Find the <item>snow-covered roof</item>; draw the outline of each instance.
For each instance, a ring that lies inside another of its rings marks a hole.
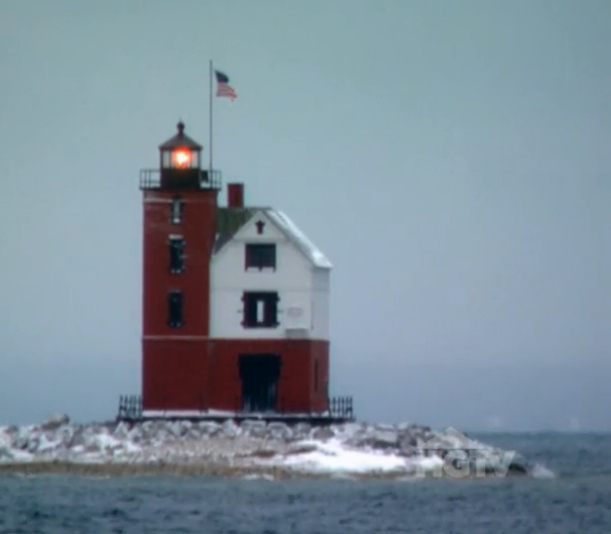
[[[284,212],[272,209],[264,210],[269,218],[297,247],[302,253],[308,257],[314,266],[321,268],[328,269],[332,269],[332,263],[316,245],[306,236]]]
[[[315,267],[325,269],[332,269],[332,264],[326,256],[297,226],[284,212],[269,207],[264,208],[220,208],[219,213],[219,230],[215,246],[215,253],[219,252],[227,243],[233,239],[234,235],[260,213],[264,214],[287,238],[296,248],[302,252]]]

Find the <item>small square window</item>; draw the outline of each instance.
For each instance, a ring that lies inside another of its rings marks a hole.
[[[279,296],[277,292],[245,292],[243,296],[243,321],[242,323],[245,328],[273,328],[278,326],[278,306]]]
[[[178,224],[182,222],[184,211],[184,201],[178,198],[172,199],[171,210],[171,222],[174,224]]]
[[[171,291],[168,295],[168,323],[171,328],[181,328],[184,324],[184,297],[182,291]]]
[[[184,239],[180,237],[171,237],[169,241],[170,272],[174,274],[181,273],[184,271],[185,267],[184,255],[185,243]]]
[[[260,270],[264,268],[276,268],[276,244],[247,244],[245,248],[245,269],[254,268]]]

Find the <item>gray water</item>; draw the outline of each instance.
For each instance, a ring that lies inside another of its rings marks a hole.
[[[33,534],[80,533],[240,533],[361,533],[396,532],[443,534],[611,534],[611,435],[497,434],[473,436],[486,442],[521,452],[528,458],[537,460],[557,474],[554,479],[424,480],[405,482],[360,482],[344,480],[279,482],[260,480],[247,481],[169,477],[95,478],[49,476],[32,477],[0,476],[0,532]]]

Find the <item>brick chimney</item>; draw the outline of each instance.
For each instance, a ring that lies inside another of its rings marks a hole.
[[[244,183],[227,183],[227,203],[229,208],[244,208]]]

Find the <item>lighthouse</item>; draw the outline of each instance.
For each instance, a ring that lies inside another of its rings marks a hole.
[[[185,133],[185,124],[179,121],[176,134],[159,146],[159,168],[140,170],[140,186],[143,201],[142,396],[121,398],[118,418],[183,418],[206,419],[222,417],[306,420],[319,419],[336,421],[352,419],[352,399],[329,397],[330,339],[329,318],[331,261],[285,213],[271,207],[248,206],[243,182],[227,184],[226,204],[218,203],[222,186],[221,171],[201,168],[203,147]]]

